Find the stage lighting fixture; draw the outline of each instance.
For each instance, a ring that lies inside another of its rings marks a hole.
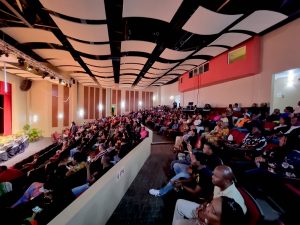
[[[29,65],[27,68],[28,71],[32,71],[33,67]]]
[[[53,76],[51,76],[50,79],[52,79],[52,80],[56,78]]]
[[[25,60],[22,58],[18,58],[19,67],[20,66],[24,66],[25,64]]]
[[[7,53],[4,54],[6,55],[4,56],[9,57],[9,54]]]
[[[75,79],[72,79],[74,85],[75,83],[76,85],[76,83]]]
[[[59,79],[59,84],[62,84],[62,79]]]
[[[46,77],[50,74],[48,72],[44,72],[42,76],[43,79],[45,79],[45,77]]]

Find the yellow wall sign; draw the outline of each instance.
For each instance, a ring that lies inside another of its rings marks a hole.
[[[231,64],[235,62],[236,61],[244,59],[246,56],[246,46],[243,46],[228,53],[228,64]]]

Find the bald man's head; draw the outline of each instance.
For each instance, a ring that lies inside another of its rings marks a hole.
[[[230,185],[235,181],[235,177],[233,173],[231,168],[225,165],[220,165],[215,168],[213,172],[212,181],[214,185],[220,187],[221,189],[224,188],[228,187]]]

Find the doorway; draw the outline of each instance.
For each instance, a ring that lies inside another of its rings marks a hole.
[[[271,112],[276,108],[280,109],[281,113],[283,111],[286,106],[290,106],[295,107],[300,99],[300,68],[294,68],[296,69],[292,69],[281,72],[273,75],[272,79],[273,79],[272,91],[271,108]]]

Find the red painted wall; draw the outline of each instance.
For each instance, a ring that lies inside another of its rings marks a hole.
[[[0,82],[0,94],[4,96],[4,104],[3,102],[4,108],[3,106],[4,114],[4,131],[3,136],[12,134],[12,96],[11,84],[9,83],[7,83],[7,93],[5,93],[5,83],[1,81]]]
[[[230,50],[231,51],[235,49],[246,45],[246,55],[245,59],[239,60],[231,64],[228,64],[228,52],[223,53],[215,58],[212,59],[209,63],[209,70],[199,76],[195,76],[190,79],[188,72],[182,75],[179,79],[179,91],[182,92],[188,91],[208,86],[233,80],[238,79],[249,76],[252,76],[260,72],[261,67],[260,64],[261,60],[260,43],[260,37],[256,36],[245,43],[241,44]]]

